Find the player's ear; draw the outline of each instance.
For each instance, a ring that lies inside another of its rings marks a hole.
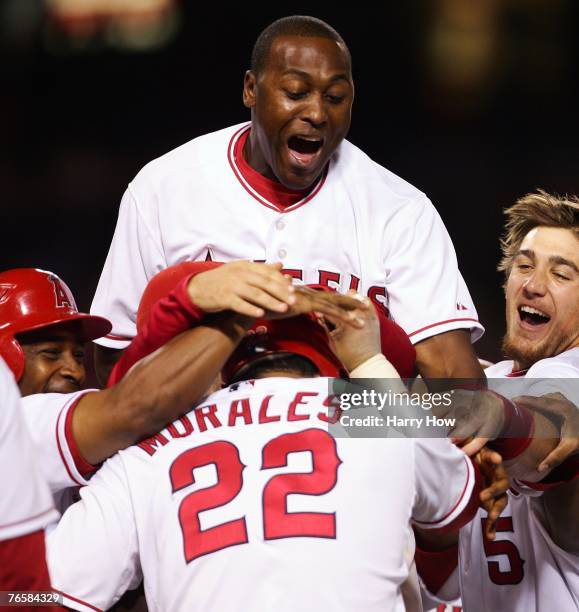
[[[244,77],[243,98],[243,102],[246,108],[252,108],[255,106],[256,98],[256,88],[257,82],[256,75],[251,70],[247,70]]]

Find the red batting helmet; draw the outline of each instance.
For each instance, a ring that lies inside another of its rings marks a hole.
[[[344,367],[330,350],[325,330],[311,317],[303,315],[295,318],[270,321],[261,321],[255,324],[248,338],[241,343],[226,364],[223,373],[224,380],[228,381],[239,368],[262,356],[275,352],[290,352],[299,354],[311,360],[318,368],[323,376],[338,376]],[[159,300],[167,296],[185,276],[210,270],[222,265],[222,262],[183,262],[163,270],[151,279],[142,296],[137,315],[137,332],[141,331],[148,320],[152,306]],[[382,351],[403,378],[409,378],[414,375],[415,361],[415,349],[404,331],[377,307],[380,326]],[[325,287],[313,286],[315,288],[330,290]],[[247,354],[243,355],[243,350],[248,350]]]
[[[346,370],[340,361],[331,350],[327,333],[313,315],[299,315],[288,319],[270,320],[258,320],[227,361],[222,371],[222,378],[225,385],[230,384],[234,375],[243,367],[263,357],[274,354],[285,353],[297,354],[310,360],[317,368],[322,376],[333,377],[340,377],[346,374]]]
[[[309,359],[318,369],[322,376],[333,377],[341,377],[348,372],[331,350],[327,333],[312,315],[301,315],[293,318],[269,321],[258,321],[228,360],[222,371],[222,377],[225,385],[230,384],[232,378],[239,369],[264,356],[281,352],[298,354]],[[381,351],[393,365],[402,378],[414,377],[416,352],[407,335],[401,327],[386,317],[380,309],[376,308],[380,325]]]
[[[15,379],[19,381],[24,371],[24,354],[21,346],[15,336],[20,333],[52,326],[60,326],[75,321],[80,342],[84,342],[104,336],[111,331],[112,326],[107,319],[78,312],[72,293],[66,284],[57,276],[50,272],[32,268],[20,268],[0,273],[0,354],[14,373]]]
[[[197,274],[202,273],[223,265],[221,262],[194,262],[188,261],[168,267],[156,274],[149,282],[142,295],[137,312],[136,322],[137,334],[142,331],[149,318],[152,307],[159,300],[167,296],[179,283],[182,279],[191,274]]]

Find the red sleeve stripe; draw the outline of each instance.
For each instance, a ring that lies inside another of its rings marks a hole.
[[[65,598],[85,606],[89,609],[98,612],[104,612],[103,610],[88,603],[80,599],[74,597],[66,593],[55,588],[51,589],[57,593],[62,595]]]
[[[451,319],[435,323],[432,324],[419,329],[407,335],[410,337],[410,338],[415,335],[432,328],[450,323],[459,322],[472,322],[476,323],[480,325],[479,319],[469,318],[454,318]]]
[[[441,518],[435,521],[431,521],[425,522],[413,519],[414,524],[430,529],[435,529],[444,527],[448,524],[453,523],[465,510],[470,503],[473,496],[473,492],[476,482],[476,475],[474,465],[466,455],[463,456],[467,472],[466,479],[463,489],[457,501],[451,509]]]
[[[464,507],[459,514],[454,517],[452,521],[436,530],[440,533],[452,533],[456,532],[468,523],[475,517],[480,505],[480,493],[483,487],[483,478],[478,466],[469,459],[474,471],[474,485],[468,502]]]
[[[553,469],[551,473],[542,480],[538,482],[519,481],[524,485],[530,488],[540,491],[546,491],[559,485],[571,482],[579,477],[579,455],[572,455],[557,467]]]
[[[81,476],[86,479],[96,472],[99,466],[94,466],[86,461],[78,449],[76,441],[73,436],[72,429],[72,418],[81,398],[87,394],[84,394],[79,396],[77,400],[73,402],[68,411],[65,419],[64,430],[64,438],[68,447],[73,462],[76,469]]]
[[[86,481],[78,472],[76,475],[72,472],[77,470],[72,459],[72,454],[68,447],[68,443],[64,429],[64,422],[61,426],[61,421],[63,414],[67,415],[67,410],[73,409],[84,394],[91,390],[87,390],[86,392],[77,395],[69,401],[69,403],[64,406],[59,414],[56,425],[56,432],[55,432],[59,454],[67,472],[72,481],[76,483],[79,486],[86,486]],[[71,455],[72,465],[69,465],[63,449],[63,444],[66,444],[66,448]],[[61,444],[61,437],[63,441]]]
[[[51,507],[38,514],[10,523],[0,525],[0,529],[5,529],[9,528],[29,522],[40,518],[51,513],[55,512],[54,508]]]

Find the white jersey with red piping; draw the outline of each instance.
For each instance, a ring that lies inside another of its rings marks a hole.
[[[109,459],[81,492],[81,501],[70,508],[49,538],[49,564],[54,587],[66,595],[65,604],[80,610],[106,609],[144,576],[149,610],[258,610],[275,612],[330,609],[338,611],[393,610],[401,603],[400,586],[409,574],[405,556],[411,519],[425,527],[438,528],[460,519],[475,492],[473,464],[446,439],[411,440],[398,438],[344,438],[330,434],[328,421],[335,414],[327,379],[269,378],[235,384],[208,397],[203,403],[159,433]]]
[[[371,159],[346,139],[339,145],[317,185],[306,197],[283,210],[259,194],[243,178],[233,154],[237,140],[250,129],[247,123],[198,137],[146,165],[130,183],[122,199],[115,233],[90,311],[108,318],[114,323],[111,335],[96,341],[105,346],[124,348],[135,334],[135,320],[139,300],[149,280],[160,270],[184,261],[229,261],[243,259],[271,262],[282,261],[285,271],[299,282],[321,284],[346,292],[351,287],[368,296],[408,333],[414,343],[453,329],[470,329],[473,341],[484,332],[458,266],[454,248],[441,218],[427,196]]]

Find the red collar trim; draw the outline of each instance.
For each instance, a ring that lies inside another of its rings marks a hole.
[[[230,165],[236,177],[247,192],[255,199],[263,205],[277,212],[290,212],[309,202],[321,189],[327,177],[328,163],[317,183],[311,190],[303,192],[287,189],[278,183],[263,176],[250,167],[243,157],[243,147],[249,135],[251,123],[239,129],[232,137],[229,144],[227,154]]]
[[[241,174],[248,184],[252,186],[254,190],[267,200],[274,203],[278,207],[284,210],[300,201],[309,195],[316,186],[301,190],[288,189],[280,183],[264,176],[251,167],[245,158],[244,149],[250,133],[249,130],[242,133],[236,142],[233,151],[234,159]]]
[[[513,370],[505,376],[510,377],[524,377],[528,371],[528,367],[527,369],[519,370]]]

